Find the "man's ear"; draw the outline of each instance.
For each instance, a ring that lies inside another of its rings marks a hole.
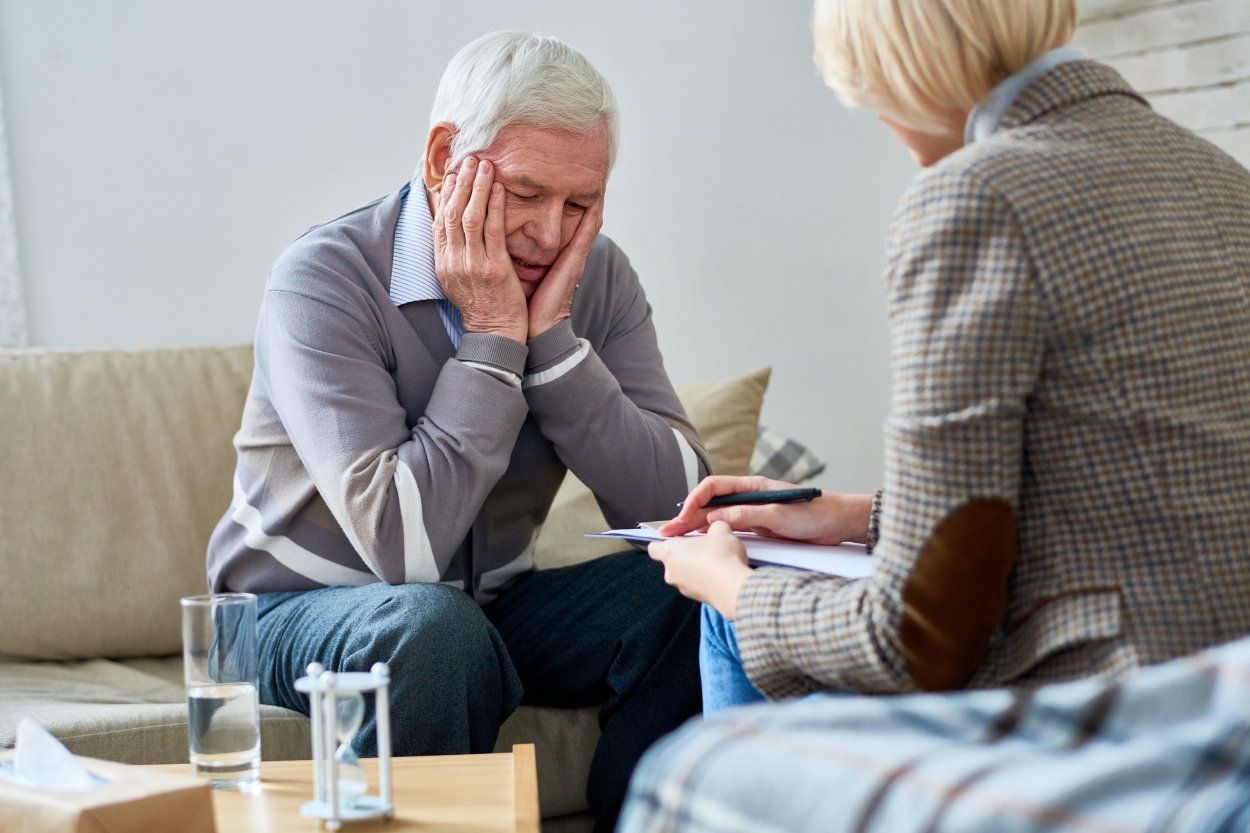
[[[423,178],[427,191],[433,193],[438,190],[447,172],[447,167],[451,160],[451,142],[457,132],[455,126],[448,122],[440,122],[431,129],[428,135],[423,164]]]

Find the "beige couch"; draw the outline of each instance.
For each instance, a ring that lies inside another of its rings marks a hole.
[[[234,455],[230,440],[238,425],[253,365],[250,346],[121,351],[0,351],[0,747],[12,747],[18,718],[29,715],[80,754],[133,763],[170,763],[187,761],[186,717],[180,652],[179,596],[205,592],[204,554],[208,537],[230,500]],[[500,730],[499,749],[521,742],[536,742],[542,814],[547,819],[585,812],[585,779],[598,734],[597,709],[565,710],[521,707]],[[769,371],[764,370],[739,379],[696,383],[678,388],[695,424],[704,434],[717,472],[746,473]],[[572,563],[620,549],[616,542],[582,538],[582,532],[602,531],[605,524],[589,492],[571,476],[562,488],[541,535],[536,556],[540,569]],[[303,714],[262,705],[262,750],[265,760],[309,758],[309,724]]]

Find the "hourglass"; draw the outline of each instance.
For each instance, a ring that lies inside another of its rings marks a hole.
[[[340,830],[342,822],[394,816],[391,789],[389,708],[388,698],[389,668],[383,663],[375,664],[370,673],[350,672],[337,674],[326,670],[317,662],[307,667],[307,675],[295,682],[296,689],[309,694],[314,768],[314,800],[300,807],[301,815],[325,820],[327,829]],[[366,692],[375,692],[376,724],[380,797],[368,795],[369,781],[367,773],[351,747],[351,741],[360,729],[364,717]]]
[[[357,691],[341,691],[336,692],[336,719],[333,726],[338,744],[334,757],[335,761],[334,769],[337,780],[339,801],[346,807],[354,807],[356,800],[368,792],[368,777],[359,759],[351,747],[351,741],[359,730],[363,721],[365,707],[363,695]]]

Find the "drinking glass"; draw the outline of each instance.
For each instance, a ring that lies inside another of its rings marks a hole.
[[[189,729],[189,756],[194,774],[211,780],[215,787],[230,788],[247,786],[258,782],[260,766],[257,636],[257,598],[247,592],[186,597],[181,599],[183,628],[184,672],[187,693]]]

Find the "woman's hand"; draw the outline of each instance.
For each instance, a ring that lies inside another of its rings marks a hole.
[[[648,548],[651,558],[664,564],[666,583],[675,587],[686,597],[711,605],[728,620],[735,621],[737,600],[741,587],[751,572],[744,547],[725,522],[712,523],[706,536],[668,540],[651,543]]]
[[[494,167],[490,162],[470,156],[463,163],[458,174],[453,172],[447,175],[436,197],[432,228],[436,273],[446,295],[461,312],[466,332],[499,334],[524,343],[529,335],[529,314],[524,293],[506,248],[504,225],[505,202],[502,185],[494,181]]]
[[[678,536],[705,528],[715,521],[725,521],[733,530],[748,531],[767,536],[830,545],[850,541],[860,543],[865,542],[871,515],[872,495],[837,494],[827,492],[810,502],[779,504],[761,504],[706,508],[705,504],[715,496],[743,492],[800,488],[794,485],[757,476],[743,477],[713,476],[704,479],[688,496],[679,515],[658,530],[664,536]]]

